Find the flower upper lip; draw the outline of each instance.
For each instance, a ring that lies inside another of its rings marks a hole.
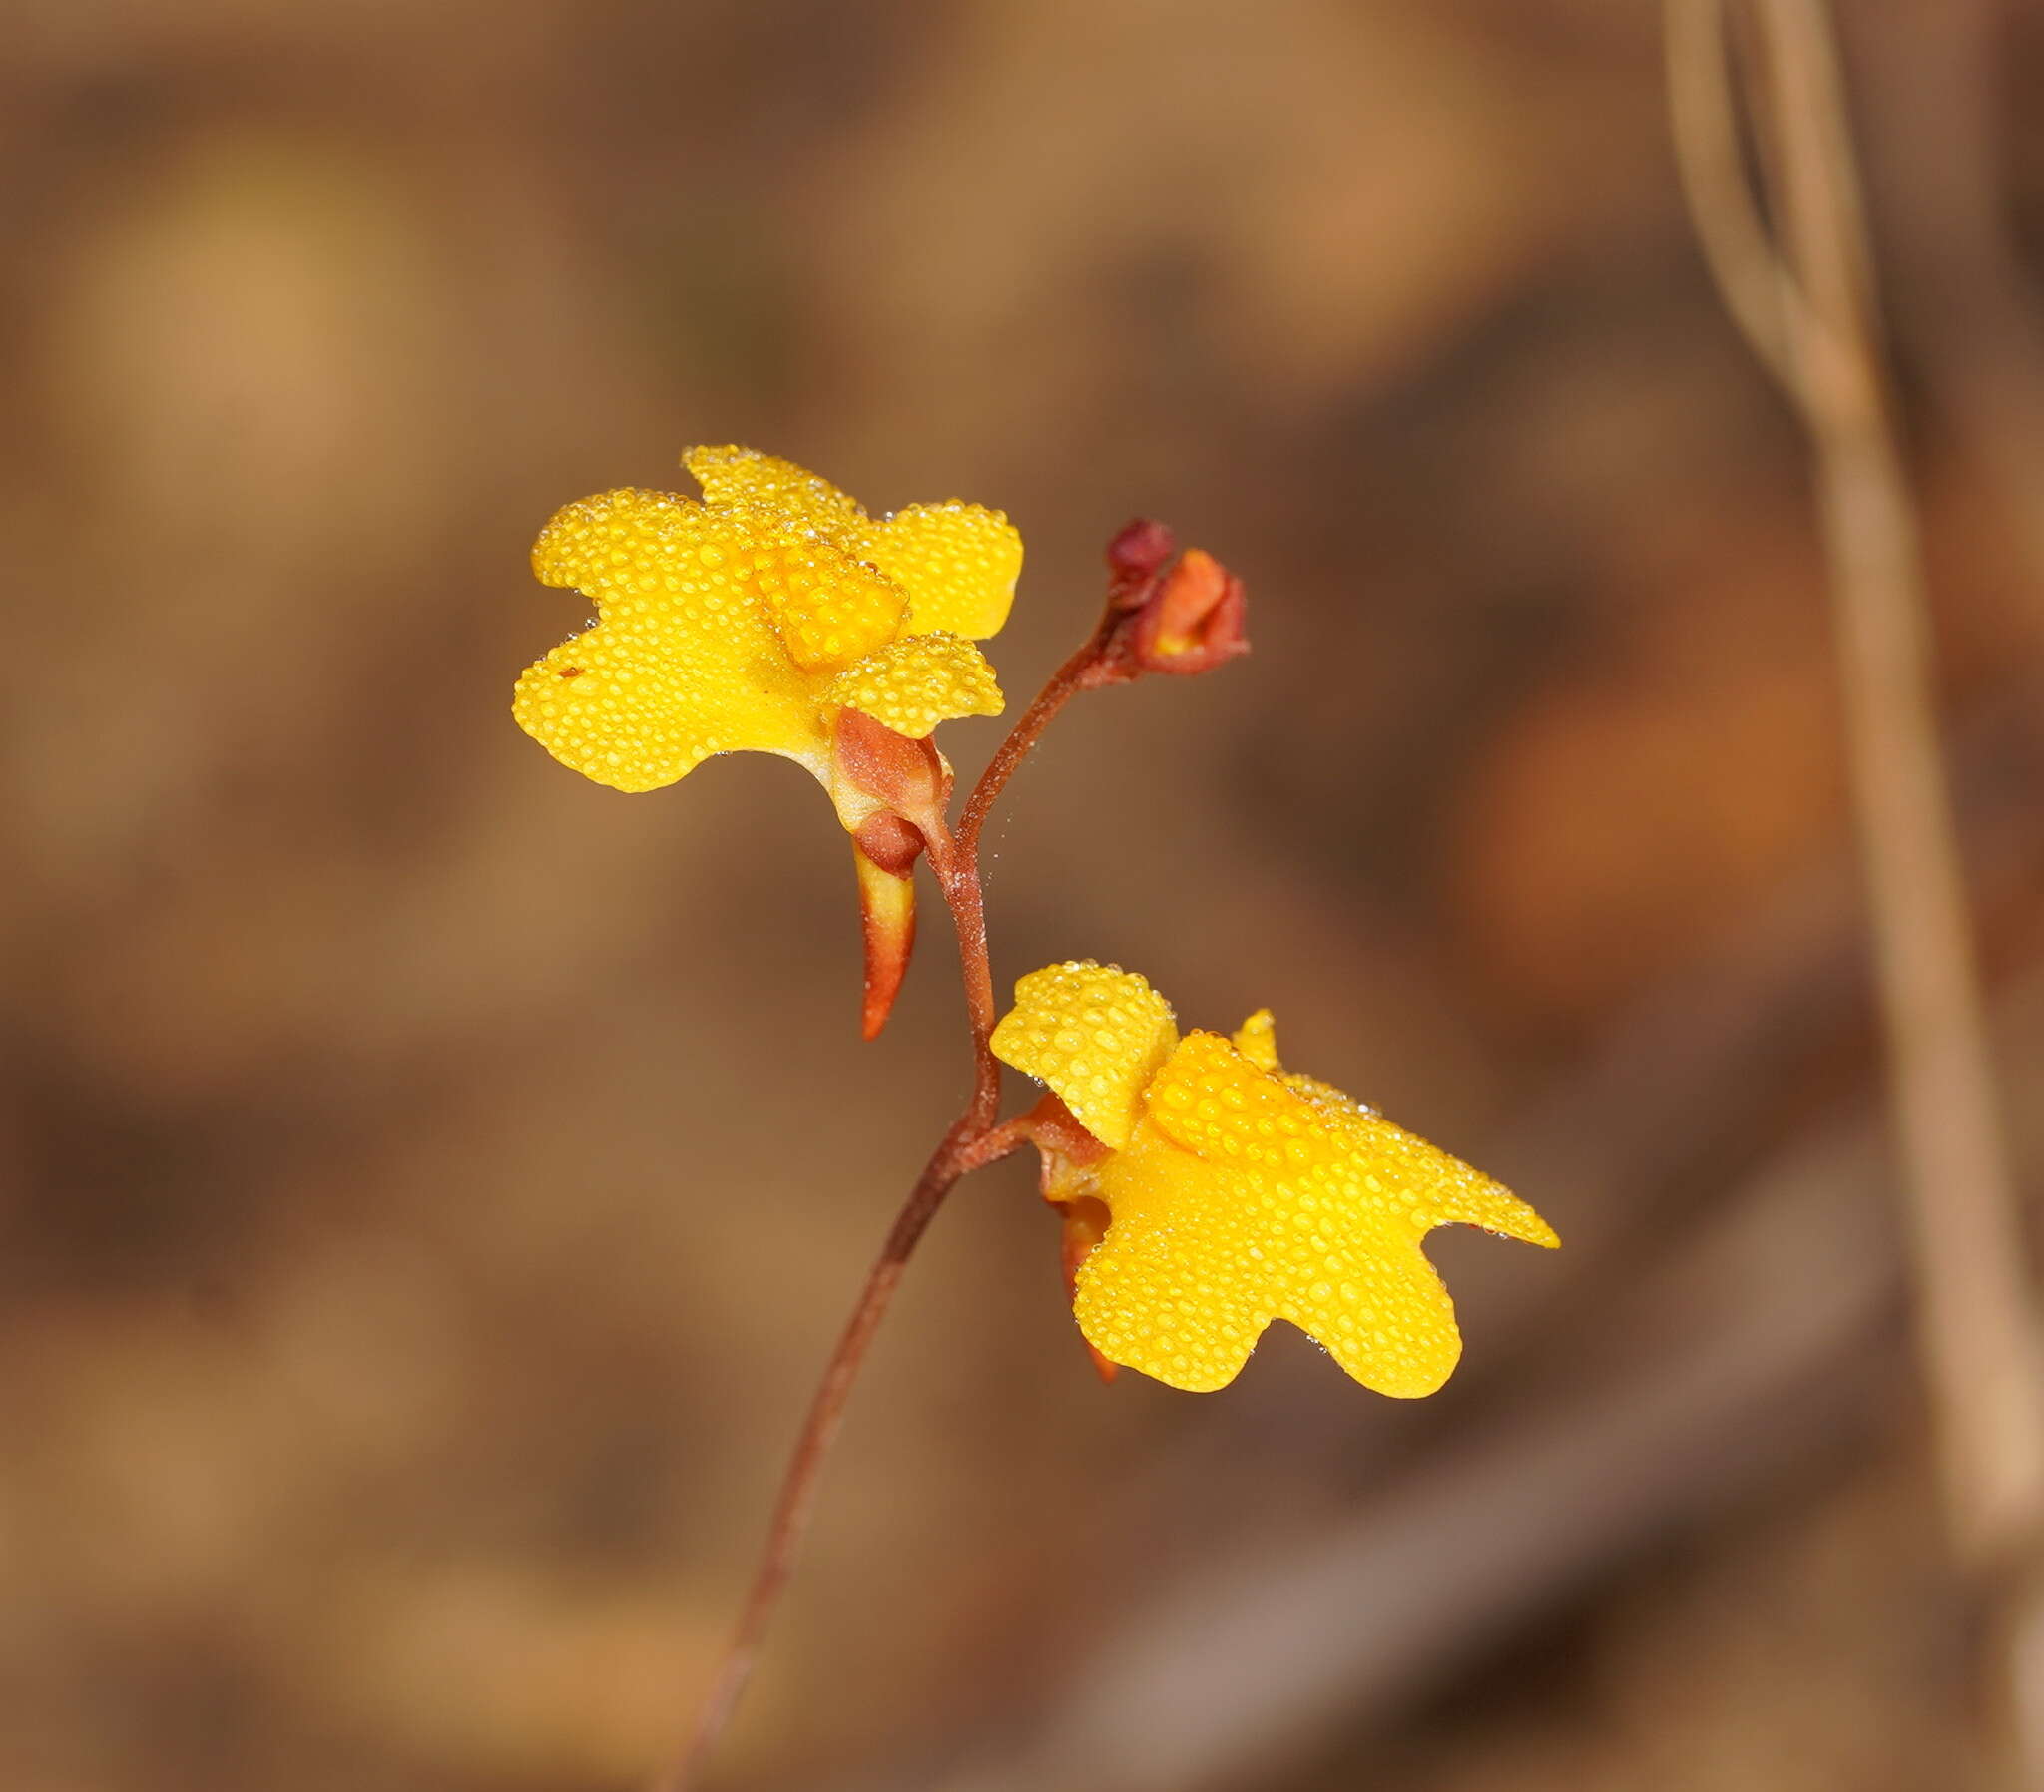
[[[679,780],[705,758],[729,750],[764,750],[794,757],[824,777],[832,715],[852,706],[913,737],[956,715],[998,713],[1002,702],[992,672],[971,642],[997,633],[1005,621],[1022,560],[1019,536],[1001,513],[958,501],[916,505],[879,520],[817,475],[777,458],[731,446],[692,449],[685,458],[704,499],[624,487],[564,506],[541,532],[532,560],[542,582],[577,589],[596,602],[598,621],[526,671],[513,701],[518,723],[566,764],[611,787],[642,792]]]

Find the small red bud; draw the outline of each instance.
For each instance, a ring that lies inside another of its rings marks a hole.
[[[1136,518],[1122,528],[1109,543],[1105,557],[1112,576],[1110,597],[1122,608],[1141,602],[1144,587],[1160,573],[1176,551],[1176,536],[1169,526],[1152,519]]]
[[[1167,566],[1173,537],[1163,525],[1139,521],[1128,525],[1109,547],[1108,559],[1116,574],[1110,584],[1105,631],[1085,679],[1091,685],[1125,682],[1151,672],[1191,675],[1208,672],[1249,651],[1246,629],[1247,598],[1243,582],[1202,549],[1192,548]]]

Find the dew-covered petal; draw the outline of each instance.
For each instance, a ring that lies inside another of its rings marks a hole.
[[[980,640],[998,634],[1007,618],[1023,563],[1021,536],[1003,513],[953,499],[942,503],[909,506],[865,532],[858,551],[907,590],[910,604],[909,629],[916,634],[943,632]]]
[[[1189,1391],[1212,1391],[1235,1379],[1271,1321],[1284,1319],[1321,1343],[1348,1375],[1379,1393],[1411,1399],[1436,1391],[1454,1368],[1462,1347],[1447,1292],[1412,1236],[1399,1236],[1368,1217],[1345,1216],[1267,1175],[1224,1166],[1182,1149],[1149,1120],[1138,1125],[1129,1148],[1104,1162],[1097,1177],[1112,1216],[1105,1238],[1080,1269],[1074,1311],[1087,1341],[1111,1361]]]
[[[565,764],[615,789],[643,792],[675,781],[715,752],[767,749],[819,764],[825,745],[812,683],[790,660],[753,584],[748,539],[688,499],[627,488],[570,504],[551,519],[533,549],[534,570],[549,584],[574,586],[596,602],[601,620],[530,667],[518,681],[512,710],[519,725]]]
[[[1239,1373],[1271,1318],[1261,1263],[1248,1254],[1255,1244],[1236,1179],[1175,1145],[1146,1120],[1134,1127],[1126,1147],[1105,1159],[1095,1173],[1112,1218],[1104,1237],[1078,1267],[1073,1310],[1083,1336],[1104,1358],[1189,1392],[1224,1388]]]
[[[1267,1008],[1255,1011],[1234,1034],[1233,1042],[1237,1050],[1260,1070],[1275,1073],[1280,1069],[1275,1035],[1275,1019],[1272,1011]]]
[[[1049,1086],[1089,1132],[1115,1150],[1127,1143],[1135,1121],[1139,1094],[1178,1043],[1171,1007],[1141,976],[1090,961],[1072,961],[1029,974],[1017,982],[1015,1007],[1000,1021],[992,1037],[992,1051],[1001,1061]]]
[[[1451,1298],[1437,1271],[1418,1247],[1372,1250],[1365,1233],[1345,1245],[1305,1253],[1287,1270],[1274,1316],[1295,1325],[1321,1344],[1348,1375],[1373,1391],[1395,1398],[1422,1398],[1437,1391],[1449,1378],[1463,1353]]]
[[[876,651],[837,675],[825,690],[825,701],[862,711],[896,733],[911,738],[926,738],[941,721],[972,715],[998,715],[1005,703],[989,663],[974,645],[950,634],[908,636]]]
[[[800,530],[769,526],[754,528],[747,541],[751,584],[769,612],[788,656],[804,671],[836,673],[897,638],[907,618],[906,598],[898,584],[829,541]]]
[[[693,446],[683,454],[683,464],[703,488],[706,503],[714,508],[759,509],[793,517],[824,533],[835,534],[866,523],[866,514],[860,505],[825,479],[792,462],[740,445]]]
[[[1327,1115],[1330,1126],[1345,1145],[1344,1184],[1374,1196],[1379,1192],[1405,1212],[1416,1232],[1447,1224],[1467,1224],[1548,1248],[1559,1247],[1559,1236],[1535,1210],[1494,1179],[1367,1109],[1350,1104],[1345,1110]]]
[[[616,489],[571,502],[557,510],[540,532],[530,555],[534,574],[545,585],[577,589],[598,602],[614,591],[636,593],[651,563],[711,539],[709,520],[695,501],[676,494],[629,487]]]
[[[1321,1086],[1289,1087],[1215,1034],[1194,1032],[1183,1041],[1145,1093],[1146,1125],[1220,1178],[1208,1185],[1177,1174],[1181,1195],[1156,1223],[1199,1261],[1223,1308],[1288,1320],[1318,1339],[1354,1378],[1383,1393],[1410,1398],[1434,1391],[1452,1370],[1461,1350],[1451,1302],[1420,1245],[1427,1231],[1441,1223],[1474,1222],[1543,1244],[1555,1236],[1529,1207],[1464,1163]],[[1120,1157],[1103,1168],[1100,1177],[1115,1219],[1101,1253],[1109,1252],[1125,1211],[1152,1213],[1154,1195]],[[1229,1263],[1246,1285],[1226,1286],[1217,1278]]]
[[[1218,1162],[1279,1166],[1315,1161],[1330,1148],[1327,1131],[1316,1110],[1220,1035],[1199,1030],[1186,1036],[1156,1076],[1145,1097],[1150,1118],[1180,1146]]]

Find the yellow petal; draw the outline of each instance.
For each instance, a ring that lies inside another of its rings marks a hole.
[[[1096,1183],[1112,1214],[1105,1237],[1080,1264],[1075,1277],[1074,1313],[1085,1340],[1104,1357],[1187,1391],[1211,1391],[1225,1386],[1238,1375],[1272,1316],[1250,1261],[1238,1190],[1227,1174],[1170,1142],[1147,1120],[1136,1125],[1125,1146],[1096,1166]]]
[[[1281,1085],[1299,1096],[1324,1115],[1375,1114],[1377,1110],[1359,1102],[1333,1086],[1305,1074],[1280,1072],[1275,1073]]]
[[[570,503],[556,512],[541,531],[530,556],[535,574],[546,585],[578,589],[597,599],[614,590],[635,591],[651,560],[673,547],[693,547],[713,538],[704,534],[707,521],[698,503],[678,495],[635,488],[619,488]]]
[[[824,701],[858,710],[908,738],[925,738],[941,721],[971,715],[998,715],[1005,704],[992,670],[975,646],[952,635],[909,636],[877,651],[839,674],[826,688]]]
[[[627,489],[583,500],[556,513],[534,546],[534,568],[546,583],[577,586],[597,603],[602,620],[528,669],[518,681],[513,708],[518,724],[565,764],[615,789],[643,791],[674,782],[711,754],[745,748],[781,752],[818,765],[827,749],[812,685],[792,664],[752,584],[747,539],[688,499]]]
[[[859,541],[859,552],[906,589],[910,602],[909,630],[918,634],[945,632],[979,640],[998,634],[1009,612],[1024,556],[1019,534],[1003,513],[952,499],[946,503],[910,506],[868,530]]]
[[[1419,1244],[1430,1227],[1459,1220],[1551,1245],[1555,1236],[1529,1207],[1464,1163],[1330,1091],[1298,1092],[1265,1072],[1218,1035],[1189,1034],[1151,1085],[1145,1099],[1148,1120],[1160,1137],[1214,1173],[1204,1183],[1175,1168],[1168,1179],[1177,1196],[1161,1213],[1133,1153],[1102,1166],[1101,1183],[1115,1220],[1094,1259],[1104,1283],[1095,1300],[1111,1302],[1125,1351],[1141,1349],[1145,1362],[1091,1340],[1115,1360],[1157,1375],[1150,1362],[1163,1360],[1175,1386],[1220,1386],[1241,1364],[1231,1329],[1248,1313],[1258,1329],[1272,1318],[1285,1319],[1316,1337],[1354,1378],[1385,1394],[1411,1398],[1433,1392],[1450,1373],[1461,1351],[1452,1305]],[[1143,1280],[1120,1285],[1116,1241],[1126,1211],[1174,1240],[1195,1279],[1165,1288]],[[1219,1333],[1207,1355],[1183,1342],[1194,1325]],[[1169,1352],[1141,1341],[1160,1331],[1175,1341]],[[1188,1356],[1198,1380],[1178,1379],[1178,1356]]]
[[[1372,1195],[1386,1193],[1404,1209],[1409,1223],[1419,1233],[1443,1224],[1468,1224],[1550,1249],[1560,1246],[1558,1234],[1534,1209],[1492,1178],[1370,1111],[1352,1106],[1332,1123],[1348,1154],[1345,1182]]]
[[[1278,1053],[1275,1036],[1275,1022],[1271,1009],[1262,1009],[1249,1017],[1233,1037],[1234,1047],[1258,1069],[1275,1075],[1281,1084],[1323,1112],[1375,1112],[1332,1086],[1309,1076],[1283,1072]]]
[[[1360,1233],[1348,1247],[1328,1250],[1313,1265],[1289,1276],[1285,1299],[1276,1316],[1298,1327],[1319,1342],[1352,1379],[1387,1397],[1414,1399],[1434,1394],[1451,1377],[1463,1350],[1451,1297],[1433,1265],[1419,1249],[1377,1251]]]
[[[1146,1093],[1148,1113],[1165,1133],[1181,1146],[1216,1161],[1263,1165],[1276,1170],[1307,1163],[1300,1140],[1318,1150],[1327,1130],[1314,1108],[1218,1035],[1198,1030],[1186,1037]]]
[[[1265,1007],[1250,1016],[1236,1032],[1233,1043],[1238,1051],[1259,1069],[1268,1072],[1278,1072],[1279,1066],[1275,1037],[1275,1019],[1271,1010]]]
[[[1074,1314],[1087,1341],[1107,1359],[1188,1391],[1213,1391],[1233,1381],[1271,1321],[1284,1319],[1317,1338],[1350,1376],[1386,1396],[1417,1397],[1436,1391],[1459,1359],[1460,1341],[1447,1291],[1415,1243],[1367,1224],[1327,1236],[1322,1212],[1275,1196],[1267,1177],[1217,1165],[1177,1146],[1147,1120],[1138,1126],[1129,1149],[1106,1159],[1096,1173],[1112,1216],[1108,1232],[1078,1271]]]
[[[682,462],[703,488],[706,502],[713,507],[754,507],[794,517],[815,528],[833,534],[866,520],[862,506],[821,477],[791,462],[737,445],[696,446],[686,451]]]
[[[899,585],[833,544],[801,529],[755,528],[749,536],[751,584],[768,608],[789,657],[804,670],[833,672],[856,663],[896,637],[906,618],[906,599]]]
[[[1001,1020],[992,1037],[992,1051],[1005,1063],[1046,1084],[1094,1136],[1117,1151],[1128,1142],[1135,1120],[1139,1095],[1178,1042],[1171,1007],[1141,976],[1088,961],[1072,961],[1033,972],[1017,982],[1015,1007]]]

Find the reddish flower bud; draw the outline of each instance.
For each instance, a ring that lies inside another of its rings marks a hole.
[[[1134,660],[1141,671],[1187,674],[1204,672],[1250,650],[1246,634],[1246,591],[1241,581],[1203,550],[1189,549],[1164,579],[1136,619],[1131,641]]]
[[[1188,675],[1206,672],[1249,651],[1246,629],[1246,592],[1243,582],[1202,549],[1190,549],[1167,567],[1158,555],[1169,556],[1171,532],[1162,525],[1138,521],[1127,526],[1109,547],[1109,563],[1115,570],[1108,598],[1108,629],[1086,680],[1093,684],[1125,682],[1152,672]]]
[[[1176,551],[1176,536],[1169,526],[1152,519],[1138,518],[1125,525],[1110,542],[1105,555],[1111,574],[1110,599],[1118,608],[1140,603],[1148,584],[1158,576]]]

